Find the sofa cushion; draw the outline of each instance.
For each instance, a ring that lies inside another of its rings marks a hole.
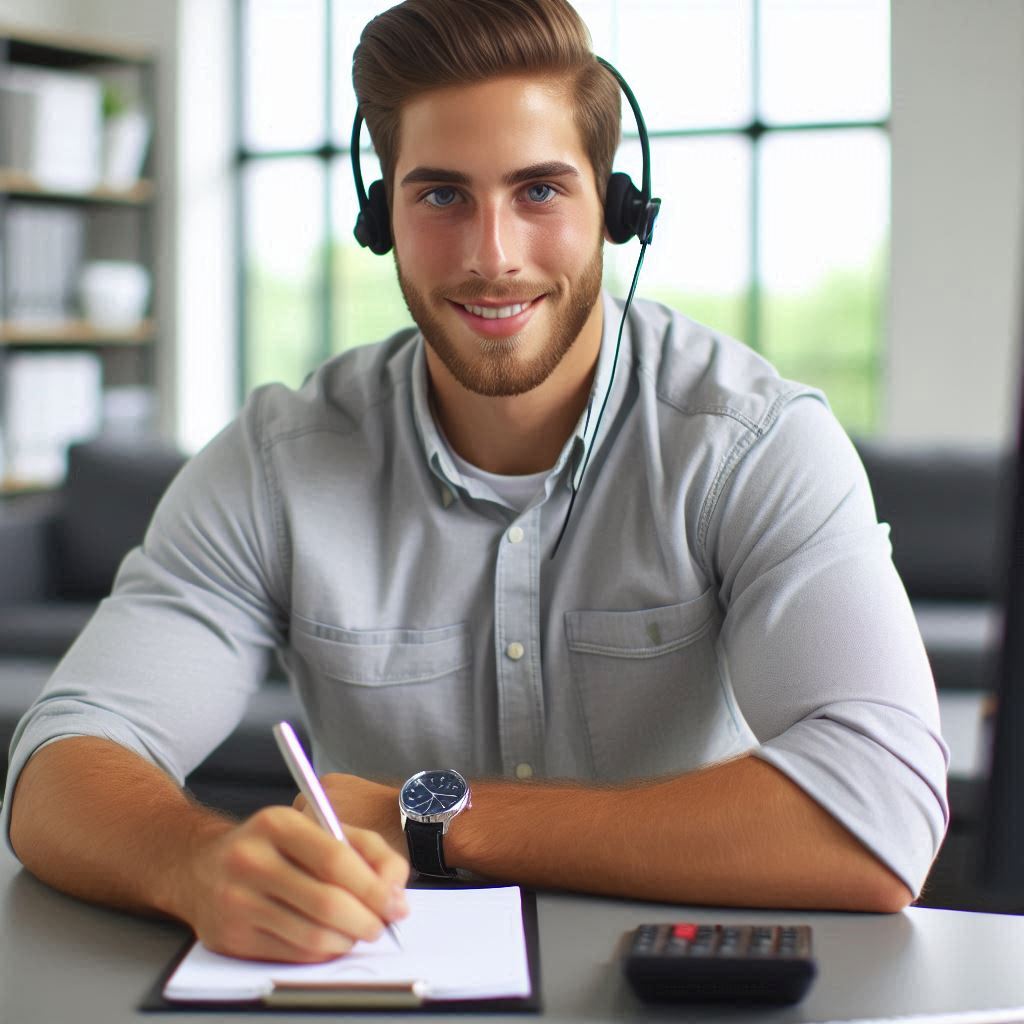
[[[5,606],[27,602],[42,602],[54,596],[53,576],[55,520],[59,506],[56,494],[45,494],[0,503],[0,615]]]
[[[872,487],[878,519],[890,525],[894,562],[912,599],[999,600],[1003,584],[1001,560],[997,557],[1006,523],[1011,477],[1010,454],[993,447],[980,447],[904,444],[882,439],[856,439],[856,445]]]
[[[93,602],[53,600],[39,603],[27,602],[0,607],[0,654],[22,657],[59,658],[66,652],[97,608]]]
[[[999,605],[975,602],[915,601],[913,607],[933,672],[937,687],[944,690],[988,690],[993,686],[996,661],[1001,641],[1002,615]]]
[[[68,471],[56,524],[57,563],[59,576],[56,589],[60,597],[87,600],[98,600],[109,593],[117,570],[126,553],[140,543],[160,497],[184,461],[184,457],[170,445],[157,439],[124,441],[100,439],[72,446],[69,450]]]

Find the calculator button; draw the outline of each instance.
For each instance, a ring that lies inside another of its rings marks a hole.
[[[698,929],[696,925],[692,924],[676,924],[672,930],[672,937],[678,940],[693,941],[696,937],[698,933]]]

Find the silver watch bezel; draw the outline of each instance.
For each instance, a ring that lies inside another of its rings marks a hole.
[[[407,821],[411,820],[418,823],[433,824],[442,823],[442,835],[447,834],[451,821],[471,805],[471,790],[467,779],[459,771],[452,769],[428,769],[416,773],[408,778],[401,786],[398,800],[401,819],[401,829],[405,831]],[[465,789],[463,796],[449,809],[432,814],[422,814],[411,809],[407,810],[402,801],[402,796],[407,786],[419,778],[441,771],[457,777],[462,783]]]

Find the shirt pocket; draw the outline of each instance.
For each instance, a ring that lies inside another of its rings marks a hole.
[[[564,618],[571,673],[585,727],[595,778],[614,780],[680,773],[739,751],[741,744],[732,701],[720,675],[716,647],[720,617],[714,593],[709,587],[699,598],[675,605],[631,611],[569,611]]]
[[[292,624],[292,646],[300,661],[293,677],[308,713],[310,727],[333,768],[373,777],[402,778],[428,768],[462,768],[468,764],[472,726],[471,651],[469,625],[461,624],[430,629],[353,630],[300,620]]]

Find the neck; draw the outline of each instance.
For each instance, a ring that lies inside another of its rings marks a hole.
[[[600,350],[603,326],[602,302],[598,300],[577,339],[556,368],[539,386],[524,394],[506,397],[489,397],[467,390],[451,374],[428,343],[425,348],[432,403],[435,415],[450,444],[462,458],[486,472],[504,475],[523,475],[540,472],[552,467],[583,412],[589,396]]]

